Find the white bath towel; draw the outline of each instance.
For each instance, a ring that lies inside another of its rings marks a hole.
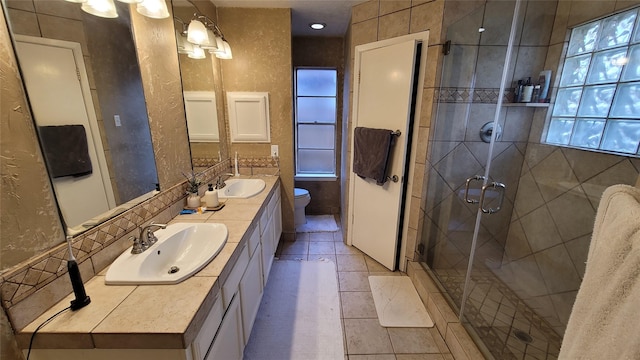
[[[605,190],[598,208],[583,281],[578,292],[569,320],[558,359],[640,359],[640,290],[640,189],[625,185],[614,185]]]

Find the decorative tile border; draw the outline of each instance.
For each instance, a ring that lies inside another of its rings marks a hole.
[[[500,88],[462,88],[452,87],[450,88],[441,88],[434,92],[434,101],[441,103],[471,103],[496,104],[498,100],[500,92]],[[512,102],[514,95],[514,89],[510,88],[505,90],[503,97],[503,102]]]
[[[186,180],[170,188],[99,225],[73,238],[72,244],[77,260],[81,263],[110,245],[122,236],[150,220],[177,202],[186,197]],[[67,245],[64,243],[7,271],[0,278],[0,296],[2,300],[2,305],[6,310],[15,305],[56,279],[67,273]],[[205,183],[221,173],[228,172],[230,164],[228,159],[201,172],[200,176]]]

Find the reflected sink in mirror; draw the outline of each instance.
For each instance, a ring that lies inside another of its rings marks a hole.
[[[249,198],[254,196],[258,194],[263,191],[266,185],[263,179],[230,179],[225,181],[226,185],[224,188],[219,190],[218,193],[219,198]]]
[[[141,254],[131,254],[131,248],[128,249],[115,260],[106,273],[105,283],[109,285],[167,284],[177,284],[193,275],[209,263],[222,249],[228,238],[228,231],[226,225],[218,223],[176,223],[168,225],[165,229],[155,231],[158,241]]]

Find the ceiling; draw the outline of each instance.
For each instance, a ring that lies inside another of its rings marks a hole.
[[[346,33],[351,17],[351,7],[367,0],[210,0],[218,7],[268,8],[292,8],[292,36],[342,36]],[[322,30],[314,30],[309,27],[309,24],[315,22],[325,23],[326,27]]]

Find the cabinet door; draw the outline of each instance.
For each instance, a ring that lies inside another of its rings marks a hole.
[[[267,281],[270,270],[273,260],[275,251],[273,238],[274,233],[273,228],[273,217],[268,221],[261,239],[262,249],[262,255],[263,277],[263,285],[266,286]]]
[[[215,302],[206,319],[200,331],[194,340],[192,346],[192,355],[194,360],[202,360],[211,346],[215,335],[221,323],[224,312],[222,301],[223,300],[219,297]]]
[[[242,360],[244,345],[243,341],[242,320],[238,293],[233,297],[218,333],[208,354],[205,360]]]
[[[246,345],[249,339],[254,321],[256,317],[260,304],[263,291],[263,282],[261,262],[261,247],[259,244],[257,250],[252,258],[240,283],[240,297],[242,314],[244,338],[244,344]]]

